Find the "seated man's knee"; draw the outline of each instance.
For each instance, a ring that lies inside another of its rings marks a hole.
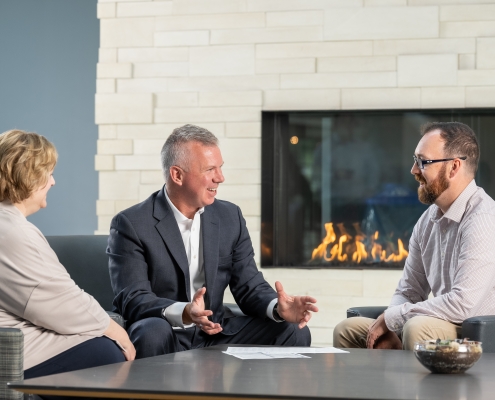
[[[307,325],[301,329],[300,329],[296,326],[294,326],[295,340],[295,346],[298,346],[307,347],[311,345],[311,334],[309,329]]]
[[[423,340],[450,339],[456,339],[458,329],[460,333],[460,327],[457,326],[447,321],[432,317],[426,316],[416,316],[407,321],[403,327],[402,340],[404,350],[413,350],[415,342]]]
[[[333,335],[333,346],[344,348],[365,348],[368,329],[374,320],[369,318],[359,317],[351,317],[353,318],[348,318],[342,321],[334,328]]]
[[[145,358],[174,352],[174,345],[176,339],[171,326],[166,320],[159,318],[147,318],[133,323],[128,329],[128,334],[136,349],[136,358]]]

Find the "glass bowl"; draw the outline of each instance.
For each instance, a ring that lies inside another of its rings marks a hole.
[[[414,353],[419,362],[432,372],[437,373],[449,374],[462,373],[471,368],[482,355],[482,343],[477,341],[468,341],[467,339],[459,340],[436,340],[428,340],[416,342],[414,346]]]

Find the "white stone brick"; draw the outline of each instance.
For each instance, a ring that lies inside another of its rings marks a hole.
[[[108,235],[112,218],[114,216],[110,216],[107,215],[103,216],[98,216],[98,232],[102,232],[99,234],[104,234]]]
[[[158,152],[154,157],[147,155],[115,155],[115,170],[129,170],[133,171],[138,170],[155,170],[161,168],[160,160],[160,156]]]
[[[363,41],[343,42],[318,42],[300,43],[278,44],[260,44],[256,45],[256,58],[267,59],[303,58],[312,57],[350,56],[371,56],[373,53],[373,41]]]
[[[378,7],[385,6],[407,6],[407,0],[364,0],[364,6],[368,7],[373,6],[373,7],[378,6]]]
[[[261,170],[255,169],[231,169],[226,167],[222,169],[225,179],[225,183],[228,184],[232,183],[233,184],[261,184]]]
[[[259,232],[261,229],[261,222],[259,218],[257,217],[247,216],[246,218],[245,216],[246,224],[247,228],[250,232],[253,231]]]
[[[475,54],[460,54],[459,57],[459,69],[475,69],[476,67],[476,59]]]
[[[167,78],[136,78],[132,79],[117,79],[117,93],[155,93],[166,92],[168,89],[168,82],[169,82]]]
[[[135,200],[119,200],[115,201],[115,213],[118,213],[134,205],[138,202],[137,199]]]
[[[224,165],[224,169],[230,168],[241,169],[255,169],[259,170],[261,167],[261,141],[257,138],[226,138],[221,141],[220,146],[225,164]]]
[[[323,110],[340,109],[340,89],[335,89],[323,90],[319,89],[313,90],[308,89],[306,90],[288,90],[266,91],[264,93],[264,99],[263,110]]]
[[[247,75],[254,74],[254,60],[255,50],[254,45],[249,45],[208,46],[200,47],[194,47],[190,48],[190,76],[218,76]]]
[[[425,86],[455,86],[457,83],[458,58],[456,54],[442,54],[438,55],[404,55],[398,56],[398,87]]]
[[[434,38],[438,37],[438,7],[376,7],[348,8],[333,8],[325,10],[325,19],[324,40],[364,40],[375,39]]]
[[[98,61],[101,63],[113,63],[117,62],[117,49],[115,48],[100,48],[99,51]]]
[[[204,14],[227,13],[247,12],[244,0],[210,0],[206,1],[202,0],[181,0],[179,1],[174,1],[173,14],[183,14],[187,15],[192,14]]]
[[[159,155],[164,144],[166,140],[162,139],[136,139],[132,142],[134,142],[134,149],[133,154],[138,155],[146,155],[144,154],[153,155]],[[150,183],[148,182],[141,182],[142,183]]]
[[[363,273],[363,295],[369,297],[381,297],[385,296],[390,299],[392,296],[399,281],[402,276],[402,270],[382,271],[378,270],[368,271],[364,270]]]
[[[97,78],[128,78],[132,77],[132,64],[128,63],[97,63]]]
[[[491,20],[495,20],[495,4],[485,5],[479,4],[475,4],[479,1],[475,1],[473,5],[448,5],[440,7],[440,21],[474,21]]]
[[[117,125],[117,137],[124,139],[162,139],[164,143],[167,137],[171,134],[174,129],[184,125],[183,123],[174,123],[170,124],[153,124],[141,125],[137,124],[133,125]],[[225,133],[224,123],[212,123],[199,121],[195,124],[210,131],[218,137],[223,137]]]
[[[168,31],[212,29],[248,28],[265,27],[265,13],[238,13],[236,14],[213,14],[191,15],[186,15],[167,17],[157,17],[155,23],[155,31]]]
[[[323,25],[323,10],[311,10],[309,11],[294,11],[274,12],[270,12],[266,13],[266,26],[269,27],[300,26],[319,26]]]
[[[133,154],[133,144],[132,140],[125,140],[119,139],[121,140],[97,140],[97,153],[100,155],[105,155],[126,154]]]
[[[493,0],[408,0],[408,5],[410,6],[427,5],[445,5],[466,4],[478,4],[493,3]]]
[[[389,88],[377,88],[373,89],[342,89],[342,109],[381,109],[420,108],[420,89],[413,88],[409,89]]]
[[[160,123],[169,123],[174,122],[186,124],[187,123],[197,124],[196,121],[217,122],[244,121],[260,121],[261,117],[261,107],[202,107],[200,108],[184,108],[162,109],[155,109],[155,122]]]
[[[97,94],[95,98],[95,116],[96,124],[133,123],[151,123],[153,118],[153,99],[151,94]]]
[[[101,155],[97,154],[98,155],[95,155],[95,171],[114,170],[115,168],[114,159],[113,155]]]
[[[170,78],[168,81],[169,87],[169,91],[224,91],[255,90],[262,90],[279,88],[279,75],[270,74],[255,76],[251,75],[241,76],[213,77]]]
[[[234,138],[235,137],[239,138],[243,137],[247,138],[254,137],[261,137],[261,124],[258,122],[227,122],[226,125],[226,136]]]
[[[161,189],[163,185],[158,185],[153,184],[149,185],[140,185],[139,188],[139,201],[143,201],[145,200],[153,194]]]
[[[188,61],[189,57],[189,49],[185,47],[177,47],[173,48],[122,48],[118,49],[118,58],[119,62],[134,62],[132,63],[141,62],[141,63],[148,62],[158,62],[181,61]]]
[[[490,87],[466,87],[466,107],[495,107],[495,85]]]
[[[155,95],[156,103],[156,108],[182,107],[196,107],[199,105],[197,92],[171,92],[167,93],[159,93]]]
[[[98,127],[98,138],[101,139],[112,139],[117,138],[117,126],[115,125],[104,125],[100,124]]]
[[[317,72],[346,72],[369,71],[394,71],[397,69],[396,64],[396,57],[390,56],[378,56],[374,57],[340,57],[318,58],[317,61]]]
[[[115,79],[97,79],[96,82],[96,92],[99,93],[115,93],[116,89],[116,84]]]
[[[258,28],[236,29],[211,30],[210,44],[225,44],[248,43],[266,43],[289,42],[304,42],[317,41],[322,39],[322,27],[284,27],[280,28]]]
[[[143,2],[152,1],[150,0],[98,0],[99,3],[103,3],[114,2],[118,1],[119,2],[135,2],[139,1]]]
[[[237,206],[239,206],[242,212],[244,217],[249,216],[260,216],[261,214],[261,207],[260,200],[258,199],[240,199],[235,202]],[[259,247],[255,248],[259,250]],[[253,246],[254,248],[254,244],[253,242]]]
[[[432,39],[410,40],[391,40],[375,41],[373,47],[373,53],[376,55],[396,55],[419,54],[444,54],[467,53],[474,53],[476,50],[476,42],[474,38],[464,38],[460,39]]]
[[[138,200],[139,175],[139,171],[114,171],[112,172],[99,172],[99,200]]]
[[[325,9],[335,7],[358,7],[362,6],[362,0],[303,0],[305,1],[297,0],[249,0],[247,6],[248,11],[285,11],[290,10],[294,11],[299,10],[314,10]]]
[[[116,15],[116,3],[101,3],[97,4],[97,17],[98,19],[109,18],[114,18]]]
[[[178,46],[191,46],[208,45],[210,35],[209,31],[205,30],[199,30],[197,31],[180,31],[158,32],[154,33],[154,42],[155,46],[169,47]]]
[[[160,63],[134,63],[134,76],[137,78],[163,77],[174,76],[188,76],[189,70],[189,62],[162,62]]]
[[[257,185],[241,184],[238,185],[234,184],[221,184],[218,190],[217,198],[223,199],[231,201],[235,203],[235,200],[242,199],[252,199],[250,198],[259,199],[261,196],[261,185]]]
[[[495,68],[490,70],[464,70],[458,71],[458,86],[490,86],[495,85]]]
[[[476,69],[495,69],[495,38],[477,38]]]
[[[103,215],[115,215],[115,201],[111,200],[97,200],[96,207],[97,214],[98,216]]]
[[[262,91],[230,91],[228,92],[203,92],[199,94],[199,103],[201,107],[218,107],[251,106],[262,106]]]
[[[100,47],[108,47],[112,48],[119,47],[146,47],[153,46],[153,18],[119,18],[115,19],[104,19],[100,21]]]
[[[440,22],[440,37],[470,37],[491,36],[495,36],[495,25],[494,21],[478,21],[474,22]]]
[[[140,183],[143,184],[148,184],[163,185],[164,183],[164,178],[162,170],[157,170],[153,171],[141,171],[141,176]]]
[[[118,3],[117,6],[117,17],[144,17],[148,16],[152,17],[164,15],[168,15],[172,14],[173,1],[155,1],[151,2],[140,2]]]
[[[293,58],[289,59],[256,59],[256,73],[259,74],[286,73],[311,73],[315,72],[315,66],[316,62],[315,58]]]
[[[395,87],[397,84],[397,76],[395,72],[342,72],[338,73],[304,74],[287,74],[281,75],[281,89],[310,89],[333,88],[360,87]]]
[[[465,89],[462,87],[435,87],[433,88],[421,88],[421,108],[445,108],[449,107],[456,108],[465,108]]]

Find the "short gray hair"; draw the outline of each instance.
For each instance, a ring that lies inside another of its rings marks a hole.
[[[207,129],[188,124],[181,127],[174,129],[172,133],[168,138],[162,148],[161,153],[161,161],[163,173],[166,180],[168,179],[171,167],[175,165],[184,168],[188,161],[186,152],[184,146],[184,144],[194,141],[200,143],[205,146],[218,146],[219,143],[217,137]]]

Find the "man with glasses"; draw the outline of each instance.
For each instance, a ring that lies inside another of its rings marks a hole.
[[[454,339],[460,337],[462,320],[470,317],[495,314],[495,202],[474,182],[479,160],[479,147],[475,133],[467,125],[456,122],[432,122],[422,127],[422,137],[416,148],[411,172],[419,183],[418,196],[420,201],[430,206],[415,225],[409,244],[409,252],[401,278],[387,310],[375,320],[362,317],[350,318],[340,323],[334,330],[334,346],[412,350],[415,341],[430,339]]]

